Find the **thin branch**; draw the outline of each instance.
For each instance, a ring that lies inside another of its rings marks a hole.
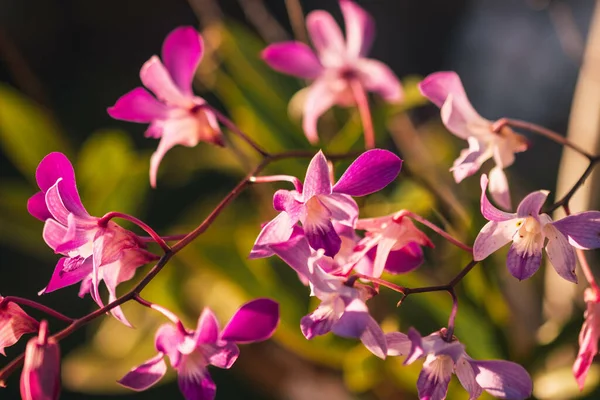
[[[33,308],[38,310],[57,319],[67,322],[72,322],[75,320],[57,311],[44,305],[29,299],[13,296],[5,296],[0,303],[0,309],[10,302]]]
[[[471,254],[473,253],[473,248],[463,243],[441,228],[424,218],[420,216],[409,211],[405,215],[418,222],[426,226],[451,243],[457,247]]]
[[[578,180],[572,187],[567,194],[566,194],[560,199],[543,211],[549,214],[561,207],[563,207],[568,204],[571,199],[593,171],[595,167],[600,161],[600,156],[592,156],[590,159],[590,163],[582,175]]]
[[[164,239],[159,235],[148,225],[144,222],[130,215],[118,212],[109,212],[102,217],[97,223],[101,226],[105,226],[111,219],[116,218],[120,218],[129,221],[133,223],[142,229],[151,236],[153,240],[162,248],[165,253],[170,251],[171,249]]]

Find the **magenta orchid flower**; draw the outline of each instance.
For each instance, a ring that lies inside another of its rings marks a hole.
[[[47,321],[41,321],[38,337],[30,339],[26,347],[24,363],[20,383],[20,388],[22,400],[58,400],[60,392],[60,349],[58,343],[52,338],[48,337]]]
[[[165,375],[167,367],[164,357],[168,357],[173,368],[177,370],[179,387],[186,400],[210,400],[215,398],[216,387],[207,370],[208,364],[227,369],[233,365],[240,353],[236,343],[249,343],[266,340],[272,336],[279,321],[279,308],[277,303],[269,299],[257,299],[242,306],[233,316],[224,329],[220,332],[218,321],[210,309],[205,308],[200,317],[195,331],[187,331],[180,322],[176,324],[164,324],[156,331],[155,344],[158,354],[143,364],[134,368],[118,382],[122,385],[136,391],[143,391],[154,385]]]
[[[371,270],[362,270],[356,269],[357,272],[376,278],[380,277],[384,270],[394,274],[407,273],[419,267],[423,261],[423,252],[421,246],[434,247],[433,244],[423,232],[416,228],[411,219],[405,215],[405,210],[387,216],[367,219],[359,219],[355,228],[366,231],[365,238],[358,243],[359,254],[368,254],[371,250],[376,249],[375,258]]]
[[[162,62],[155,54],[143,66],[140,72],[141,81],[156,97],[152,96],[145,88],[138,87],[119,98],[113,107],[108,108],[109,115],[116,119],[140,123],[151,123],[145,135],[152,138],[161,138],[156,152],[151,156],[150,179],[152,187],[156,187],[156,178],[159,165],[166,152],[178,144],[189,147],[194,147],[201,141],[223,146],[223,138],[216,117],[213,112],[203,107],[206,103],[204,99],[193,94],[192,85],[195,72],[202,58],[204,47],[202,38],[193,27],[179,27],[171,32],[166,38],[162,47]]]
[[[403,162],[397,156],[387,150],[375,149],[361,154],[349,167],[336,184],[332,185],[326,158],[320,150],[314,157],[309,164],[303,186],[294,176],[286,179],[295,182],[295,190],[280,190],[275,193],[272,206],[281,214],[264,226],[257,239],[250,255],[251,259],[273,255],[267,245],[287,241],[292,235],[293,227],[300,221],[310,245],[313,249],[324,249],[327,256],[333,257],[341,249],[341,240],[334,228],[332,220],[341,224],[353,227],[358,215],[358,206],[351,196],[364,196],[380,190],[396,178]]]
[[[513,164],[515,158],[514,154],[527,150],[528,145],[526,139],[505,126],[500,132],[493,132],[492,127],[492,122],[480,116],[475,110],[468,99],[459,76],[454,72],[437,72],[426,77],[419,85],[420,92],[441,109],[442,122],[449,130],[458,137],[468,141],[469,145],[468,149],[463,150],[451,169],[457,183],[477,172],[483,163],[492,157],[496,165],[490,172],[490,192],[494,200],[504,209],[511,209],[511,202],[508,181],[503,169]]]
[[[554,223],[548,214],[539,214],[549,192],[542,190],[531,193],[522,200],[515,213],[507,213],[497,209],[490,203],[485,194],[488,183],[487,175],[481,175],[481,213],[489,221],[478,234],[473,247],[473,256],[475,261],[480,261],[508,243],[513,241],[507,256],[507,266],[511,274],[520,280],[530,278],[540,267],[543,247],[546,241],[545,249],[551,263],[559,275],[570,282],[578,282],[575,272],[576,256],[573,246],[582,249],[594,249],[600,247],[600,211],[590,211],[568,216]]]
[[[585,320],[582,327],[579,337],[579,352],[573,367],[573,373],[580,389],[583,390],[585,381],[590,367],[594,358],[598,353],[598,342],[600,338],[600,296],[597,291],[591,288],[587,288],[584,293],[584,297],[586,304]]]
[[[6,302],[0,308],[0,354],[5,355],[5,348],[16,344],[21,337],[25,334],[35,332],[38,330],[39,325],[37,321],[31,317],[18,305],[11,302]],[[4,298],[0,295],[0,302],[1,304]]]
[[[463,345],[454,337],[448,342],[445,337],[447,331],[443,329],[428,336],[423,337],[412,327],[407,334],[396,332],[386,334],[388,349],[388,356],[407,356],[404,364],[408,365],[420,358],[425,358],[422,370],[417,381],[419,400],[445,400],[447,393],[448,387],[452,374],[456,374],[461,384],[468,392],[471,399],[476,399],[481,396],[484,390],[494,397],[502,399],[526,399],[532,394],[532,379],[523,367],[515,363],[502,360],[489,360],[477,361],[468,356]]]
[[[377,92],[385,101],[398,102],[403,98],[400,82],[388,66],[379,61],[365,58],[370,48],[374,35],[374,23],[370,15],[357,5],[349,0],[340,0],[340,5],[345,22],[346,34],[345,40],[339,27],[332,16],[323,10],[313,11],[306,16],[307,29],[317,53],[303,43],[294,41],[273,44],[267,47],[262,54],[263,59],[274,69],[283,73],[314,81],[309,87],[304,106],[303,129],[309,141],[314,144],[318,141],[317,122],[321,115],[335,104],[350,105],[356,104],[368,113],[368,107],[365,91]],[[374,147],[374,137],[367,137],[373,132],[367,132],[366,122],[363,118],[365,129],[365,138],[368,148]]]
[[[145,244],[133,233],[122,228],[114,222],[103,223],[101,218],[90,216],[82,204],[77,190],[73,167],[65,155],[61,153],[50,153],[40,163],[36,172],[36,180],[41,191],[30,197],[27,207],[30,214],[45,222],[43,233],[44,240],[56,253],[66,256],[59,260],[49,283],[41,293],[48,293],[82,281],[80,297],[89,292],[93,299],[102,307],[103,303],[98,290],[99,283],[103,280],[109,290],[109,301],[116,300],[116,285],[132,278],[137,267],[157,259],[157,256],[145,250]],[[120,308],[116,307],[110,311],[119,320],[129,325]]]

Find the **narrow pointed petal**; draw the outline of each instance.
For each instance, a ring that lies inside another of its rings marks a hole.
[[[310,143],[315,145],[318,141],[317,121],[321,115],[336,103],[336,93],[331,90],[329,82],[326,79],[322,78],[316,80],[307,88],[308,92],[305,100],[303,112],[303,129],[306,136]]]
[[[62,288],[72,285],[81,281],[92,273],[93,266],[92,265],[92,257],[88,257],[87,259],[72,259],[67,257],[63,257],[58,262],[55,268],[52,276],[47,286],[43,291],[42,294],[49,293]]]
[[[178,384],[181,392],[186,400],[212,400],[215,398],[216,390],[216,386],[209,374],[207,370],[204,369],[201,373],[194,374],[189,376],[185,376],[179,373],[178,380]]]
[[[375,24],[373,18],[364,10],[355,3],[349,0],[341,0],[340,5],[344,19],[346,34],[346,40],[347,52],[350,56],[357,57],[365,56],[368,52],[371,46],[375,33]]]
[[[39,326],[38,322],[27,314],[25,312],[18,304],[12,303],[5,304],[0,310],[0,354],[5,355],[5,348],[16,344],[24,334],[36,332]],[[0,302],[3,298],[0,295]]]
[[[541,263],[542,255],[541,249],[540,249],[532,254],[522,253],[520,255],[513,244],[508,251],[506,263],[510,273],[517,279],[522,280],[530,278],[539,268]]]
[[[279,307],[278,303],[270,299],[265,298],[254,300],[242,306],[234,315],[222,331],[221,338],[223,340],[239,343],[248,343],[266,340],[272,336],[279,322]]]
[[[489,185],[490,193],[492,197],[497,204],[504,209],[509,210],[511,209],[511,201],[507,177],[506,176],[502,168],[495,166],[490,172],[489,181]]]
[[[473,256],[475,261],[481,261],[511,241],[513,236],[518,229],[519,228],[517,219],[511,219],[497,222],[493,221],[488,222],[481,230],[474,242],[473,249]]]
[[[402,164],[402,160],[390,151],[379,149],[373,149],[363,153],[352,163],[333,187],[333,192],[347,194],[353,196],[364,196],[379,191],[393,181],[399,174]]]
[[[237,359],[239,355],[239,348],[233,343],[229,342],[222,346],[220,346],[209,356],[208,360],[210,364],[223,369],[229,369],[234,364]]]
[[[302,194],[303,198],[305,202],[312,198],[313,196],[323,194],[331,194],[331,183],[329,175],[329,170],[326,158],[320,150],[312,159],[307,169]]]
[[[334,18],[328,13],[322,10],[317,10],[308,14],[306,20],[307,30],[313,44],[317,51],[322,62],[327,66],[338,61],[339,58],[344,55],[346,51],[346,47],[342,33]]]
[[[126,387],[135,391],[143,391],[149,388],[155,384],[166,374],[167,366],[164,360],[164,354],[160,353],[156,355],[156,356],[142,364],[134,368],[118,381],[118,383]]]
[[[269,245],[274,244],[283,243],[289,240],[294,230],[294,226],[299,222],[297,218],[293,218],[286,212],[282,212],[263,227],[256,240],[249,256],[250,259],[269,257],[273,254],[273,250],[269,249]]]
[[[307,278],[310,274],[308,267],[308,260],[311,255],[311,251],[308,242],[302,232],[293,236],[288,240],[282,243],[274,244],[269,246],[272,251],[299,274]],[[298,231],[302,229],[298,227]]]
[[[388,352],[386,337],[378,323],[371,317],[369,315],[366,325],[365,329],[363,333],[360,337],[360,339],[364,346],[375,355],[381,359],[385,359]]]
[[[311,247],[315,250],[323,249],[326,256],[333,257],[338,253],[341,247],[341,240],[334,228],[332,222],[328,219],[323,219],[315,220],[315,221],[307,219],[303,224],[306,237]]]
[[[29,339],[25,352],[25,357],[20,384],[21,398],[24,400],[58,400],[60,392],[60,351],[59,346],[52,338],[42,342],[39,337]],[[40,329],[44,329],[46,325],[42,324]]]
[[[148,123],[158,119],[167,119],[169,108],[163,103],[159,101],[145,89],[141,87],[137,87],[119,98],[114,106],[108,108],[107,111],[110,116],[115,119],[141,123]]]
[[[518,216],[515,214],[507,213],[498,209],[491,204],[487,198],[486,193],[487,188],[488,184],[488,179],[487,175],[483,174],[480,180],[480,185],[482,190],[481,199],[481,212],[484,217],[490,221],[494,221],[498,222],[514,219]]]
[[[187,108],[193,106],[193,102],[190,98],[185,96],[175,84],[172,79],[168,71],[157,56],[152,56],[142,67],[140,73],[140,77],[144,85],[154,93],[158,99],[164,102],[168,105]]]
[[[522,200],[517,209],[516,213],[518,217],[536,216],[539,215],[542,207],[547,198],[549,191],[545,190],[540,190],[529,194]]]
[[[311,48],[303,43],[294,41],[292,42],[283,42],[270,45],[262,51],[261,55],[264,61],[272,68],[279,72],[305,79],[316,79],[322,73],[323,69],[317,57]]]
[[[174,83],[184,95],[193,96],[192,89],[192,84],[195,73],[203,54],[204,45],[201,37],[194,27],[184,26],[174,29],[166,38],[162,47],[162,60]]]
[[[595,249],[600,247],[600,211],[588,211],[568,216],[553,223],[553,226],[559,230],[564,235],[567,237],[571,245],[581,249]]]
[[[29,198],[27,204],[27,209],[30,214],[39,220],[44,221],[49,218],[52,218],[52,215],[48,209],[45,202],[45,194],[42,192],[38,192]]]
[[[58,189],[58,185],[62,179],[59,179],[56,184],[51,187],[46,191],[45,195],[45,199],[48,209],[56,221],[66,226],[68,222],[68,216],[70,213],[63,202]]]
[[[491,360],[487,361],[470,361],[474,368],[477,369],[476,376],[477,383],[486,391],[494,397],[502,399],[525,399],[530,397],[532,392],[532,382],[531,378],[525,369],[518,364],[512,362],[501,360]]]
[[[551,264],[559,275],[570,282],[577,283],[577,277],[575,272],[576,266],[576,257],[575,250],[564,235],[551,223],[545,225],[544,229],[544,233],[548,240],[546,247],[546,251]]]
[[[379,278],[383,272],[390,252],[396,243],[397,239],[393,237],[383,237],[379,242],[377,246],[374,264],[373,267],[373,277]]]
[[[487,159],[484,157],[485,145],[479,141],[476,137],[471,136],[467,138],[470,148],[461,150],[460,156],[455,160],[451,169],[450,170],[453,174],[456,183],[459,183],[466,178],[476,173],[480,168],[482,164]]]
[[[172,324],[168,323],[160,326],[156,332],[155,337],[155,344],[156,348],[162,355],[166,355],[169,357],[171,365],[176,369],[181,363],[182,354],[180,350],[181,346],[185,344],[186,340],[185,333],[178,327]],[[193,348],[191,349],[186,349],[188,354],[189,353],[194,350]]]
[[[405,356],[409,354],[412,346],[412,342],[405,333],[398,332],[393,332],[385,335],[388,350],[387,353],[388,356]]]
[[[455,372],[461,384],[469,394],[469,399],[476,399],[480,397],[483,391],[483,390],[476,380],[475,372],[469,361],[466,357],[461,357],[457,362],[455,366]]]
[[[410,340],[411,344],[410,350],[404,362],[404,365],[408,365],[410,364],[419,358],[421,358],[425,353],[423,346],[423,340],[419,332],[415,329],[411,327],[408,331],[407,338]]]
[[[392,70],[383,62],[371,59],[361,59],[357,64],[357,68],[359,72],[359,77],[360,81],[366,90],[370,92],[375,92],[388,102],[400,102],[403,97],[403,93],[401,84],[399,80]]]
[[[198,320],[197,326],[195,332],[193,341],[196,346],[200,344],[209,343],[216,343],[219,338],[219,325],[216,317],[210,309],[206,307],[203,311]]]

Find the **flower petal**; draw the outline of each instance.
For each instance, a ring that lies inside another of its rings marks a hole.
[[[368,309],[363,301],[357,298],[351,300],[347,305],[339,320],[332,326],[332,331],[339,336],[351,338],[359,338],[364,334],[370,319],[372,319],[368,312]]]
[[[507,178],[502,168],[496,165],[490,172],[489,181],[489,185],[490,193],[495,202],[501,207],[508,210],[511,209],[511,201]]]
[[[420,400],[445,400],[454,365],[452,359],[444,356],[438,357],[430,353],[427,357],[417,381],[417,387]]]
[[[387,356],[406,356],[410,351],[412,346],[412,342],[405,333],[398,332],[393,332],[385,335],[386,340],[387,344]]]
[[[42,192],[38,192],[32,196],[28,200],[27,205],[27,209],[30,214],[39,220],[44,221],[49,218],[52,218],[52,215],[48,209],[45,202],[45,194]]]
[[[333,17],[328,13],[322,10],[311,11],[307,16],[306,21],[307,30],[312,42],[318,53],[322,63],[326,66],[334,66],[343,62],[343,57],[346,52],[346,46],[340,29]]]
[[[491,204],[487,198],[486,193],[488,183],[488,179],[487,175],[483,174],[480,180],[480,185],[482,190],[481,199],[481,212],[484,217],[490,221],[494,221],[498,222],[514,219],[518,216],[515,214],[507,213],[498,209]]]
[[[162,60],[172,79],[175,84],[184,95],[193,96],[192,89],[192,84],[195,73],[203,54],[203,41],[196,29],[190,26],[184,26],[174,29],[166,38],[162,47]]]
[[[545,248],[549,259],[554,268],[559,275],[570,282],[577,283],[577,277],[575,272],[576,264],[576,256],[574,248],[569,243],[567,239],[552,223],[548,223],[543,228],[545,236],[549,239]]]
[[[340,6],[344,19],[346,34],[346,42],[347,54],[356,58],[366,55],[371,47],[372,42],[375,34],[375,24],[373,18],[363,9],[353,2],[348,0],[341,0]]]
[[[330,332],[333,325],[337,320],[337,318],[329,312],[329,307],[322,304],[311,313],[301,318],[300,324],[301,330],[306,339],[310,340],[316,336],[323,335]]]
[[[456,363],[455,368],[455,372],[461,384],[469,394],[471,399],[476,399],[480,397],[483,391],[483,390],[476,380],[475,372],[469,361],[466,357],[460,357]]]
[[[85,259],[75,259],[66,257],[62,257],[58,262],[55,268],[52,276],[47,286],[40,294],[45,294],[74,284],[79,282],[92,273],[92,256]]]
[[[588,211],[568,216],[553,223],[553,226],[559,230],[564,235],[567,237],[571,245],[581,249],[595,249],[600,247],[600,211]]]
[[[290,238],[294,230],[294,226],[297,224],[298,220],[293,218],[286,212],[282,212],[263,227],[256,240],[249,256],[250,259],[262,258],[271,256],[274,252],[268,245],[287,242]]]
[[[386,337],[381,328],[379,324],[369,315],[369,317],[366,322],[366,326],[364,331],[360,337],[360,339],[364,346],[375,355],[381,359],[385,359],[388,352],[387,346]],[[343,319],[343,317],[339,320]]]
[[[424,355],[425,351],[423,347],[423,340],[419,332],[415,329],[411,327],[408,331],[407,338],[410,340],[411,344],[410,350],[404,362],[404,365],[408,365]]]
[[[398,250],[391,251],[387,257],[384,269],[389,273],[394,274],[402,274],[410,272],[416,269],[423,263],[424,259],[423,251],[420,245],[414,242],[410,242],[405,246]]]
[[[520,218],[531,216],[538,216],[545,201],[550,191],[544,190],[540,190],[529,194],[522,200],[517,209],[516,215]]]
[[[476,380],[479,385],[490,394],[495,397],[502,399],[525,399],[532,395],[532,382],[531,378],[525,369],[518,364],[512,362],[501,360],[486,360],[484,361],[471,361],[471,365],[476,369]]]
[[[305,79],[316,79],[322,73],[323,69],[317,57],[311,48],[303,43],[294,41],[271,44],[262,51],[261,55],[263,59],[269,66],[277,71]]]
[[[307,169],[302,191],[303,201],[305,202],[309,200],[314,196],[323,194],[327,195],[332,193],[331,184],[329,173],[329,168],[325,156],[320,150],[312,159]]]
[[[474,136],[470,136],[467,138],[470,148],[461,150],[460,156],[455,160],[451,169],[450,170],[453,174],[456,183],[459,183],[466,178],[476,173],[480,168],[483,162],[487,160],[485,153],[486,148],[484,144]]]
[[[513,236],[520,226],[517,225],[518,219],[512,219],[497,222],[495,221],[490,221],[483,227],[475,240],[473,247],[473,256],[475,261],[481,261],[511,241]]]
[[[166,374],[167,366],[164,360],[164,354],[160,353],[142,364],[134,368],[118,381],[118,383],[126,387],[135,391],[143,391],[149,388],[155,384]]]
[[[198,320],[197,326],[194,335],[194,342],[196,346],[201,345],[199,344],[215,343],[219,340],[219,325],[216,317],[212,311],[206,306],[203,311]]]
[[[186,400],[212,400],[215,398],[216,390],[216,386],[206,369],[202,369],[202,371],[194,371],[194,373],[186,376],[180,373],[178,376],[178,384],[181,392]]]
[[[266,340],[272,336],[279,322],[279,304],[271,299],[263,298],[251,301],[242,306],[234,315],[222,331],[221,339],[238,343],[248,343]]]
[[[60,392],[60,351],[59,346],[54,339],[49,338],[46,343],[41,343],[38,337],[29,340],[25,352],[25,358],[20,382],[21,396],[22,400],[58,400]],[[43,330],[44,323],[41,327]]]
[[[363,153],[352,163],[333,187],[333,192],[347,194],[353,196],[364,196],[379,191],[393,181],[399,174],[402,164],[402,160],[390,151],[379,149],[373,149]]]
[[[324,249],[324,253],[326,256],[333,257],[338,253],[341,247],[341,240],[332,223],[328,218],[316,218],[312,219],[306,218],[303,222],[303,226],[306,237],[311,247],[315,250]]]
[[[400,102],[403,97],[403,92],[401,84],[399,80],[390,67],[380,61],[369,59],[362,59],[357,62],[356,67],[359,73],[359,80],[367,91],[374,92],[381,96],[385,100],[389,102]]]
[[[532,276],[540,267],[542,255],[541,249],[531,254],[525,253],[519,253],[513,244],[508,251],[506,263],[510,273],[519,280],[523,280]]]
[[[181,346],[185,345],[186,339],[185,333],[183,332],[181,328],[169,323],[160,326],[156,332],[155,337],[155,347],[160,353],[169,357],[172,366],[175,368],[179,367],[182,357],[182,353],[179,351]],[[195,349],[193,348],[185,349],[190,353]]]
[[[44,225],[42,235],[44,240],[49,247],[55,250],[65,242],[65,238],[67,234],[68,230],[65,226],[60,224],[53,219],[47,219]]]
[[[107,111],[110,116],[115,119],[141,123],[148,123],[158,119],[167,119],[169,108],[163,103],[159,101],[145,89],[141,87],[137,87],[119,98],[114,106],[108,108]]]
[[[6,355],[4,349],[17,343],[24,334],[35,332],[38,330],[39,325],[37,321],[31,317],[17,304],[10,302],[11,303],[4,304],[0,310],[0,354]],[[4,298],[0,295],[0,302]]]
[[[194,104],[192,100],[189,96],[185,96],[175,84],[169,72],[157,56],[152,56],[142,67],[140,73],[140,77],[144,85],[154,93],[158,99],[164,102],[168,105],[186,108],[191,108]]]
[[[234,364],[237,359],[239,355],[239,348],[233,343],[228,342],[223,345],[216,346],[215,350],[208,356],[208,360],[210,364],[223,369],[229,369]]]
[[[289,240],[282,243],[274,244],[269,246],[271,250],[300,275],[306,278],[310,275],[308,267],[308,260],[311,255],[311,250],[305,236],[304,236],[300,227],[294,229],[297,233],[292,235]]]
[[[303,111],[303,129],[308,141],[312,144],[318,143],[317,122],[319,117],[336,103],[337,94],[331,89],[329,81],[323,78],[315,80],[307,89],[308,91],[305,101]]]

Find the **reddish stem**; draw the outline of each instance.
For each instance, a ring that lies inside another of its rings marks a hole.
[[[162,239],[167,242],[170,241],[178,241],[185,237],[188,234],[179,234],[177,235],[171,235],[161,236]],[[140,236],[137,237],[144,242],[155,242],[154,238],[150,237]]]
[[[169,252],[171,249],[170,247],[161,236],[156,233],[151,227],[142,221],[130,215],[118,212],[109,212],[102,217],[99,221],[99,225],[104,226],[113,218],[120,218],[131,222],[138,226],[150,235],[155,242],[162,248],[165,253]]]
[[[72,322],[75,320],[55,310],[44,305],[29,299],[13,296],[8,296],[3,298],[0,302],[0,309],[6,304],[11,302],[33,308],[43,312],[57,319],[67,322]]]
[[[254,176],[250,178],[250,183],[266,183],[279,182],[283,181],[292,183],[298,192],[302,192],[303,186],[302,182],[297,177],[286,175],[272,175],[268,176],[257,176],[259,177]]]
[[[473,249],[469,246],[463,243],[441,228],[424,218],[420,216],[409,211],[404,214],[405,215],[422,224],[426,226],[451,243],[457,247],[467,252],[472,254]]]
[[[375,147],[375,138],[372,118],[367,96],[361,82],[355,79],[351,79],[349,82],[351,88],[358,108],[364,130],[365,144],[365,149],[371,149]]]

